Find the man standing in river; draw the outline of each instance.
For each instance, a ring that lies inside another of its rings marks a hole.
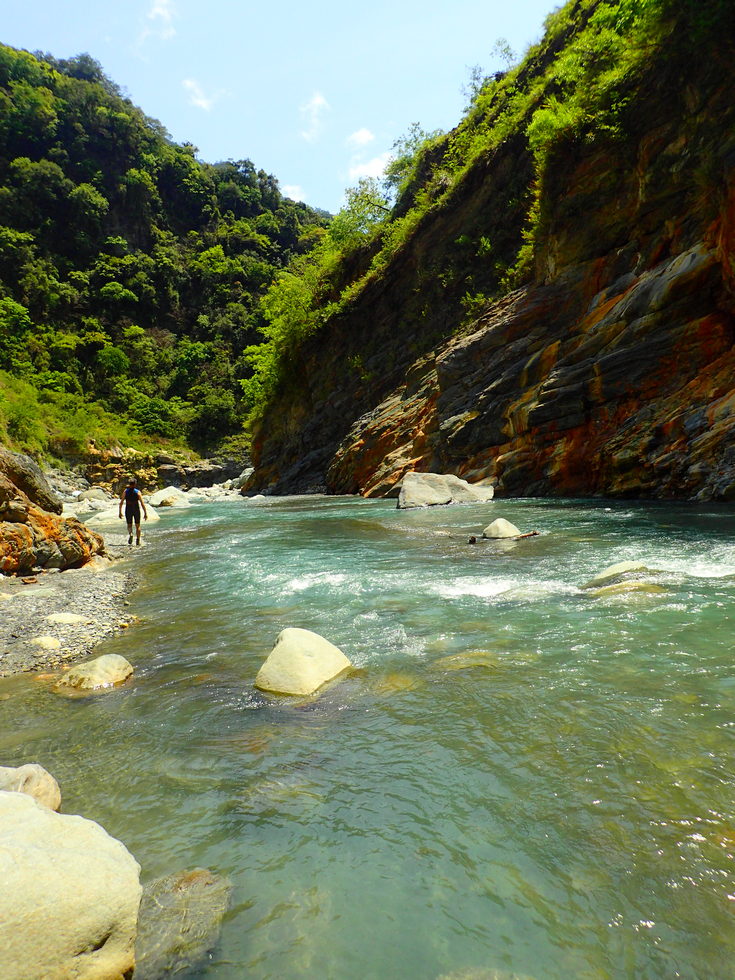
[[[141,533],[140,526],[140,509],[142,505],[144,520],[148,519],[146,506],[141,493],[137,488],[135,478],[131,478],[121,494],[119,506],[119,518],[122,519],[122,513],[123,503],[125,503],[125,515],[128,531],[128,544],[132,544],[132,526],[134,520],[136,527],[136,545],[139,546]]]

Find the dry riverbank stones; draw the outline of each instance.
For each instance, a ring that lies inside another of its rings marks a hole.
[[[338,648],[316,633],[300,628],[286,628],[278,636],[273,649],[256,676],[255,687],[273,693],[289,695],[309,695],[351,666],[351,662]]]

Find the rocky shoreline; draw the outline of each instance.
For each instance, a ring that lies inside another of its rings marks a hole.
[[[0,580],[0,615],[2,622],[0,653],[0,677],[23,672],[57,668],[88,655],[103,640],[130,625],[128,597],[136,584],[135,575],[121,569],[117,562],[106,559],[96,559],[92,565],[60,572],[51,571],[26,578],[27,584],[20,578],[8,577]],[[71,621],[66,623],[60,614]]]

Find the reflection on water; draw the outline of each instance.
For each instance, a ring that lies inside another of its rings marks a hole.
[[[177,515],[165,512],[136,561],[143,581],[130,606],[142,623],[104,646],[137,666],[132,687],[69,702],[27,677],[0,682],[0,763],[40,762],[60,780],[66,810],[96,819],[135,853],[146,879],[198,864],[226,873],[236,888],[220,945],[199,978],[434,978],[496,970],[547,980],[574,978],[731,978],[735,943],[735,807],[733,796],[732,626],[735,607],[735,510],[558,501],[513,501],[403,513],[386,501],[291,499],[201,505]],[[342,648],[359,669],[315,699],[284,701],[255,692],[251,683],[279,630],[288,625],[314,629]],[[634,559],[648,566],[644,588],[583,591],[578,587],[611,563]],[[541,535],[511,545],[466,541],[499,515]]]

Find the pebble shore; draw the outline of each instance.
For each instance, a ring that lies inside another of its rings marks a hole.
[[[105,539],[110,560],[97,558],[87,567],[60,572],[55,570],[22,577],[37,580],[24,583],[20,577],[0,576],[0,677],[27,671],[52,669],[88,656],[101,641],[130,625],[128,609],[129,597],[136,585],[136,577],[124,568],[128,563],[120,560],[127,551],[126,536],[118,534],[106,534]],[[83,617],[83,621],[71,624],[48,621],[58,613],[68,613]]]

